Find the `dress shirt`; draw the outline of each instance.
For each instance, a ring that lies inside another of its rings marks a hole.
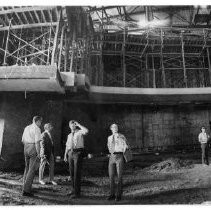
[[[69,150],[70,149],[75,149],[84,148],[84,140],[83,135],[87,134],[82,130],[75,130],[72,134],[72,132],[68,135],[66,144],[66,148]]]
[[[122,152],[124,153],[128,147],[128,145],[127,145],[125,136],[119,133],[115,134],[114,134],[108,137],[108,143],[107,145],[110,153],[112,154],[114,152]]]
[[[209,139],[209,135],[207,133],[203,133],[201,132],[198,137],[200,143],[207,143],[208,139]]]
[[[40,141],[41,139],[41,131],[39,127],[34,123],[30,125],[25,128],[23,133],[22,140],[23,143],[36,143]]]

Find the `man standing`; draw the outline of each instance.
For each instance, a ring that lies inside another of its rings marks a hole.
[[[33,123],[25,128],[23,133],[22,140],[24,147],[25,165],[25,169],[23,179],[23,191],[22,195],[25,196],[33,196],[32,192],[31,194],[31,189],[36,170],[38,169],[40,160],[40,148],[41,132],[40,128],[42,121],[42,117],[38,116],[34,116],[36,117],[33,117]]]
[[[83,158],[84,150],[84,140],[83,136],[87,134],[88,133],[88,129],[78,123],[78,122],[72,120],[69,122],[69,126],[71,130],[71,132],[68,136],[66,144],[66,148],[64,156],[64,161],[69,163],[69,169],[72,182],[72,187],[73,189],[71,193],[70,193],[72,198],[78,198],[80,197],[81,187],[81,171]]]
[[[205,165],[209,165],[208,150],[208,141],[210,137],[209,136],[206,132],[206,131],[205,127],[202,127],[201,130],[202,132],[199,134],[198,139],[201,144],[202,154],[202,164]]]
[[[117,124],[113,124],[110,126],[111,132],[112,130],[112,135],[108,137],[108,144],[107,142],[108,149],[110,153],[109,164],[108,168],[110,183],[110,194],[108,198],[108,200],[113,200],[115,199],[117,201],[121,200],[122,192],[122,179],[124,163],[124,159],[123,155],[126,150],[128,147],[125,136],[119,133],[118,132],[118,128]],[[116,198],[115,195],[114,188],[115,186],[115,169],[116,167],[118,183],[117,184],[117,189]]]
[[[57,184],[53,179],[54,179],[54,145],[52,137],[52,133],[53,127],[50,123],[48,123],[44,125],[44,131],[41,136],[40,147],[40,153],[41,161],[39,171],[39,183],[43,185],[47,184],[43,181],[43,176],[46,164],[49,164],[49,183],[54,185],[58,185]]]

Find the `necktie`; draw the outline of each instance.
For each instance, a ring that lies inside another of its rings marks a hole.
[[[72,144],[71,148],[74,149],[76,145],[75,143],[74,145],[74,133],[76,132],[72,132],[71,143]]]
[[[113,134],[112,136],[111,149],[111,150],[112,155],[115,151],[115,138]]]

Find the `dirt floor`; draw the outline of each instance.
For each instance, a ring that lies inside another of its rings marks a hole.
[[[48,185],[42,186],[38,184],[38,178],[36,177],[34,181],[33,190],[35,195],[33,198],[21,197],[22,173],[14,172],[0,172],[0,205],[57,205],[78,204],[82,205],[89,204],[167,204],[211,204],[211,166],[204,166],[200,164],[200,153],[192,154],[193,153],[185,154],[156,154],[136,156],[134,162],[126,165],[125,169],[124,178],[123,199],[119,202],[112,201],[112,202],[105,200],[109,193],[109,182],[107,172],[107,159],[99,157],[84,161],[84,174],[82,184],[82,197],[79,199],[72,199],[66,194],[69,192],[71,183],[68,179],[67,171],[64,172],[65,175],[61,175],[61,171],[56,175],[55,179],[59,185],[57,186]]]

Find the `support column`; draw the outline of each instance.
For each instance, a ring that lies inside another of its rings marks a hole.
[[[62,14],[62,10],[60,10],[60,14],[58,23],[56,27],[56,31],[54,39],[53,47],[52,54],[51,65],[55,65],[53,64],[56,63],[56,51],[57,47],[58,37],[60,25],[61,18]]]
[[[122,61],[123,75],[123,87],[127,86],[126,85],[126,70],[125,55],[125,49],[126,35],[126,28],[124,28],[123,40],[122,49]]]
[[[152,63],[153,77],[153,88],[156,88],[156,74],[154,66],[154,55],[152,55]]]
[[[150,85],[149,82],[149,76],[148,63],[148,58],[147,53],[145,57],[145,61],[146,75],[146,85],[148,89]]]
[[[182,50],[182,62],[183,66],[184,80],[185,87],[187,88],[187,75],[186,70],[185,59],[184,44],[183,38],[183,34],[181,32],[181,36]]]
[[[160,34],[161,38],[161,57],[160,55],[161,62],[162,76],[163,86],[165,89],[166,85],[166,81],[165,72],[163,58],[163,46],[164,48],[163,43],[163,32],[161,28],[161,36]]]
[[[62,28],[62,30],[60,42],[60,48],[59,55],[58,68],[60,72],[61,70],[61,60],[62,54],[63,44],[63,40],[65,27],[64,25]]]
[[[103,86],[104,75],[104,71],[103,58],[103,31],[102,32],[101,30],[100,37],[100,48],[99,63],[100,72],[99,77],[99,85],[102,86]],[[102,26],[102,31],[103,29],[103,28]]]
[[[209,47],[205,48],[207,49],[207,53],[208,63],[208,67],[209,75],[210,87],[211,85],[211,67],[210,54]]]
[[[11,24],[12,18],[9,22],[9,25],[7,37],[5,50],[4,57],[3,65],[7,65],[6,61],[8,48],[8,44],[10,32]]]

